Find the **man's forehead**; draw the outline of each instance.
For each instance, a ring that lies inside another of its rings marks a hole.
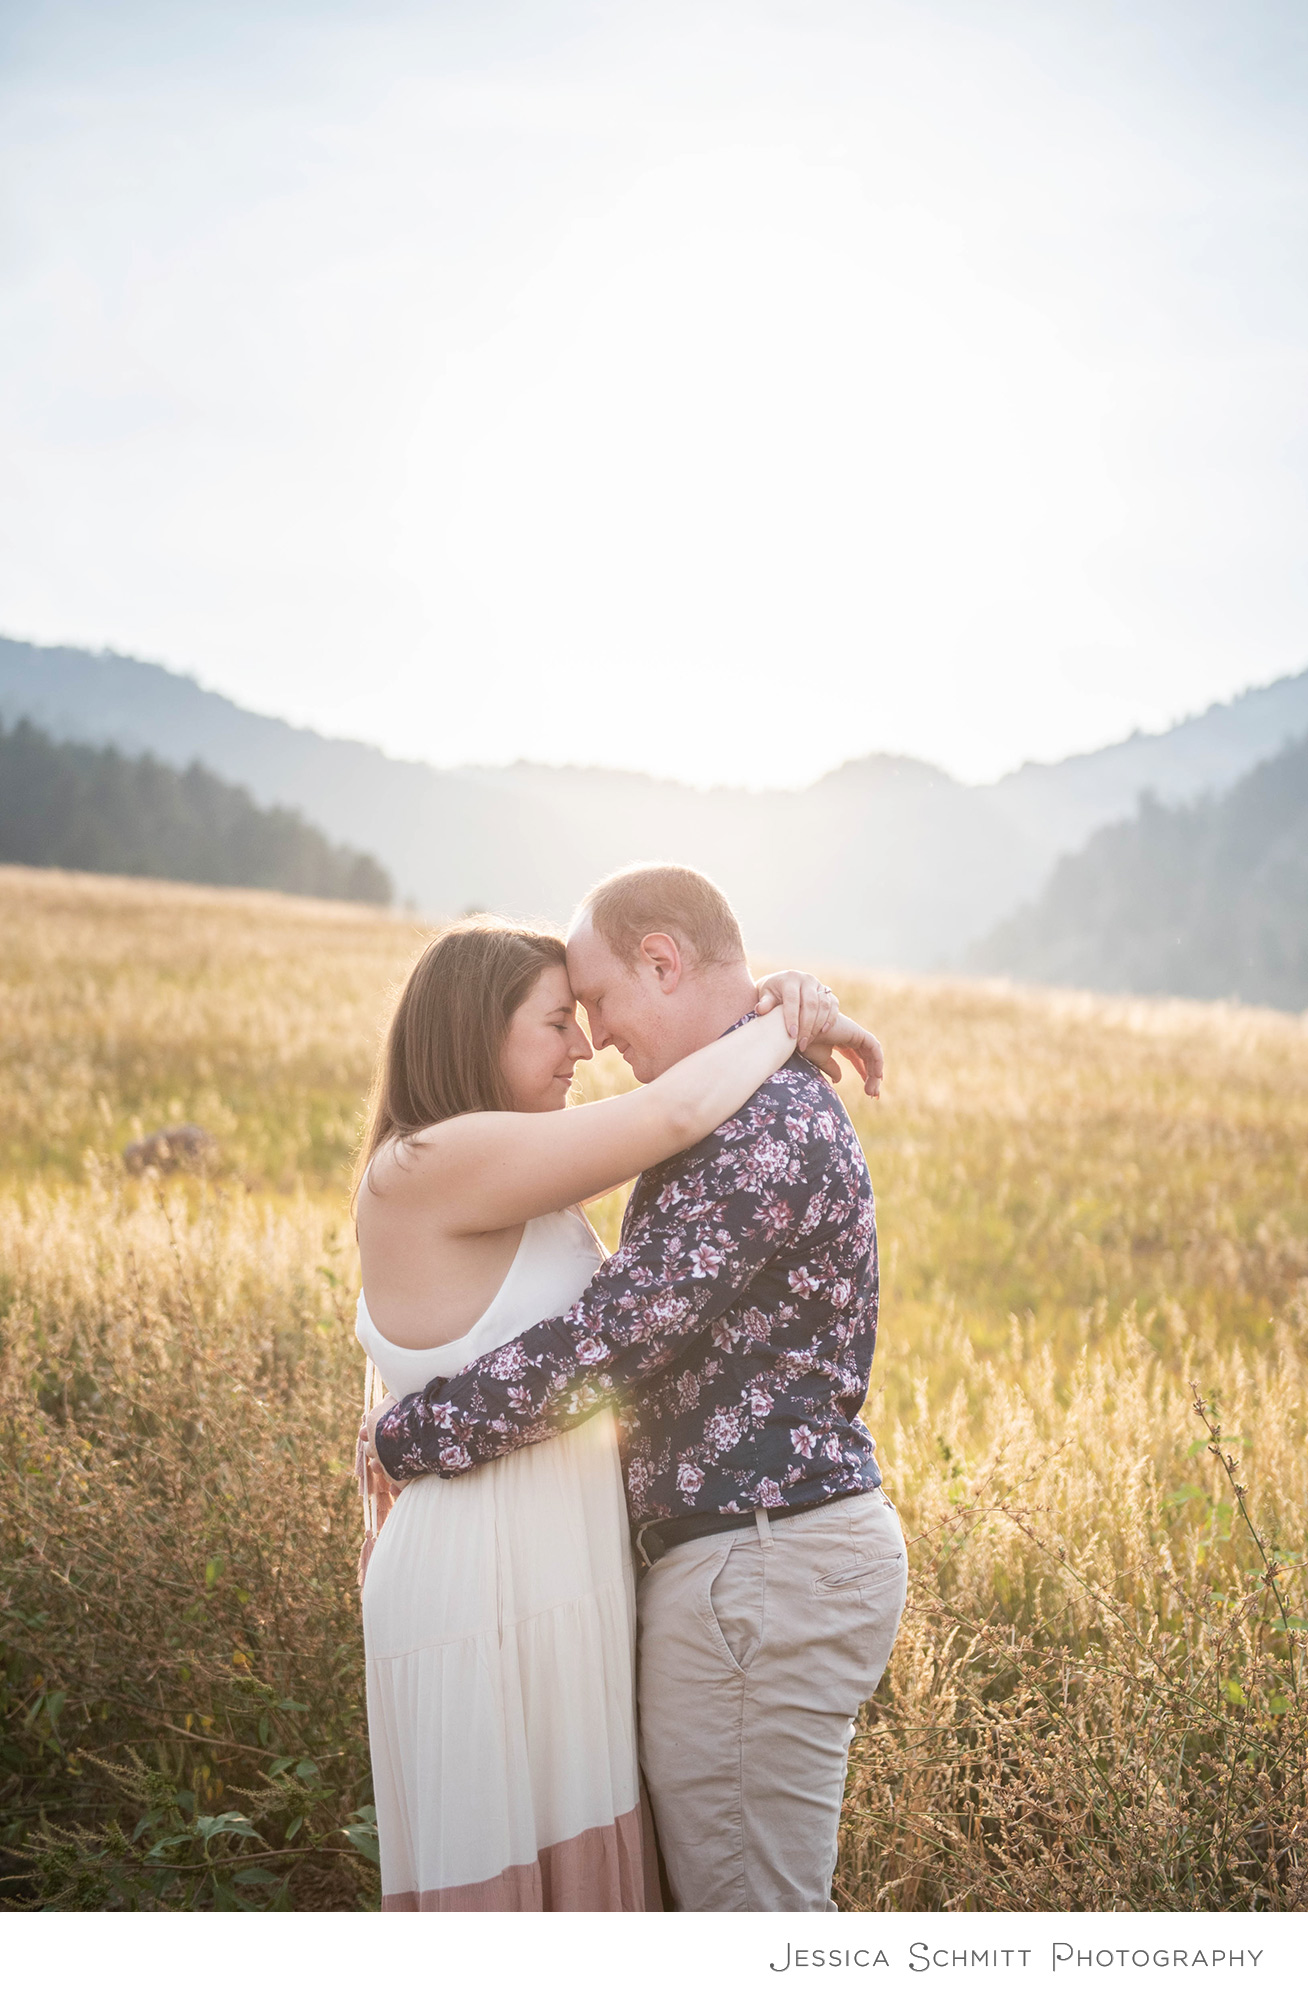
[[[588,915],[582,915],[569,932],[566,941],[569,974],[575,991],[582,997],[587,989],[594,991],[597,986],[619,969],[611,951],[603,939],[595,932]]]
[[[567,934],[566,947],[568,953],[590,956],[608,950],[604,941],[595,930],[588,913],[582,913],[574,921]]]

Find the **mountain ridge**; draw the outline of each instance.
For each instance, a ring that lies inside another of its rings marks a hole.
[[[1216,704],[1159,732],[1136,731],[1122,741],[1068,757],[1055,764],[1026,762],[988,788],[1017,824],[1031,825],[1037,816],[1064,852],[1078,847],[1098,826],[1133,815],[1142,792],[1153,792],[1163,803],[1181,803],[1205,792],[1226,790],[1254,765],[1308,731],[1308,671],[1300,671]]]
[[[595,877],[632,860],[659,858],[691,862],[717,878],[734,900],[755,950],[917,970],[958,965],[965,949],[1037,892],[1057,860],[1095,828],[1132,810],[1139,791],[1153,787],[1164,799],[1204,788],[1215,768],[1234,779],[1298,727],[1308,733],[1308,671],[1218,705],[1158,736],[1140,737],[1054,765],[1027,765],[990,786],[971,786],[920,760],[876,752],[847,760],[802,790],[707,788],[596,766],[511,765],[440,768],[255,713],[171,670],[124,655],[0,639],[0,717],[11,723],[23,715],[52,735],[150,753],[181,766],[197,758],[226,780],[246,786],[259,803],[297,808],[335,841],[376,854],[405,898],[434,916],[477,906],[559,922]]]

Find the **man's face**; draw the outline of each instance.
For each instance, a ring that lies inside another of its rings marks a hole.
[[[667,992],[656,968],[645,960],[629,966],[618,959],[593,928],[585,917],[567,938],[567,970],[573,993],[586,1012],[593,1047],[615,1046],[640,1082],[650,1082],[685,1053],[678,1030],[682,1025],[675,991]]]

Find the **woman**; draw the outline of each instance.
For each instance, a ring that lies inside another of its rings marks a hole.
[[[640,1909],[658,1906],[640,1805],[634,1702],[634,1582],[614,1417],[606,1409],[566,1432],[452,1480],[422,1479],[402,1491],[368,1565],[363,1594],[370,1728],[385,1909]],[[561,939],[487,919],[449,929],[426,950],[407,981],[388,1034],[356,1191],[363,1280],[357,1335],[393,1395],[402,1396],[461,1369],[577,1301],[604,1255],[577,1205],[700,1141],[740,1108],[812,1036],[815,1061],[842,1044],[857,1058],[866,1034],[838,1014],[826,989],[790,973],[765,983],[778,1006],[627,1094],[564,1111],[576,1064],[593,1053],[578,1024]]]

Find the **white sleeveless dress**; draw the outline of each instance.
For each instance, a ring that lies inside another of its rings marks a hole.
[[[639,1910],[658,1906],[656,1864],[643,1820],[635,1727],[633,1566],[613,1415],[605,1410],[569,1431],[450,1479],[427,1475],[402,1490],[369,1560],[363,1592],[368,1715],[385,1910]],[[580,1213],[567,1210],[528,1221],[511,1268],[490,1307],[463,1338],[435,1349],[400,1348],[382,1337],[359,1296],[356,1334],[392,1393],[400,1397],[459,1371],[529,1327],[574,1305],[602,1259],[602,1248]]]

